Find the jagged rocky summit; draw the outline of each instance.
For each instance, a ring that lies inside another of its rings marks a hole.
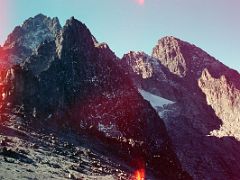
[[[126,72],[131,78],[144,97],[150,101],[153,107],[158,111],[159,115],[164,121],[177,152],[179,158],[185,170],[189,172],[194,179],[213,179],[216,177],[219,179],[238,179],[240,167],[237,165],[240,157],[237,153],[240,147],[239,143],[240,93],[240,76],[238,72],[229,68],[199,48],[195,46],[174,37],[164,37],[158,41],[157,45],[153,49],[152,56],[148,55],[143,52],[130,52],[124,55],[121,62],[121,66],[125,67]],[[154,102],[161,97],[171,101],[164,104]]]
[[[73,132],[85,132],[99,139],[106,144],[128,163],[134,168],[145,168],[147,173],[153,173],[156,179],[191,179],[187,173],[181,169],[181,165],[177,157],[163,122],[149,102],[145,100],[138,92],[131,79],[120,64],[118,63],[118,59],[106,44],[97,42],[85,25],[77,20],[73,17],[67,21],[64,27],[61,27],[57,18],[52,19],[40,14],[25,21],[23,25],[16,28],[9,36],[4,46],[0,49],[1,71],[1,109],[2,115],[7,119],[7,113],[14,113],[33,124],[38,124],[42,127],[47,126],[57,127],[60,131],[64,129],[72,129]]]

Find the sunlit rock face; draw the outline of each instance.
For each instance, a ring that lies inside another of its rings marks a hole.
[[[18,35],[23,39],[19,42],[23,47],[23,52],[27,49],[32,52],[23,55],[21,60],[16,63],[17,65],[3,72],[1,84],[6,88],[1,89],[2,98],[1,107],[6,109],[18,107],[22,107],[26,119],[30,118],[50,125],[58,126],[60,128],[70,128],[77,132],[87,132],[97,137],[117,151],[122,157],[134,167],[143,168],[138,166],[139,161],[143,162],[146,173],[151,172],[155,174],[156,178],[171,179],[191,179],[186,172],[182,171],[181,166],[174,152],[164,124],[156,112],[151,106],[149,102],[145,101],[134,86],[128,75],[118,63],[119,60],[106,44],[97,42],[85,25],[72,17],[66,23],[64,27],[59,30],[53,20],[46,18],[47,24],[54,28],[48,28],[50,33],[50,38],[43,36],[43,33],[36,34],[38,47],[33,43],[28,47],[25,42],[28,33]],[[32,19],[30,18],[27,24],[31,27],[46,26],[35,19],[46,19],[39,15]],[[6,43],[6,47],[16,48],[10,37]],[[21,48],[18,48],[21,55]]]
[[[174,37],[169,36],[171,37],[166,36],[168,37],[161,38],[153,49],[152,56],[160,61],[162,65],[163,65],[173,74],[181,78],[186,79],[195,79],[200,77],[202,72],[204,68],[209,67],[218,71],[222,68],[224,69],[225,67],[224,65],[214,58],[212,57],[201,49],[187,42],[181,40]]]
[[[129,65],[130,63],[133,68],[133,72],[137,74],[137,75],[141,75],[142,78],[145,79],[152,77],[153,73],[153,65],[151,63],[150,58],[145,54],[140,52],[134,53],[136,52],[130,52],[130,53],[125,55],[126,60],[127,58],[127,62]],[[132,60],[133,59],[135,60]]]
[[[180,77],[185,77],[188,69],[187,67],[188,65],[181,51],[181,45],[180,41],[179,41],[173,37],[167,37],[160,40],[159,39],[158,45],[154,48],[152,56],[159,59],[163,65],[167,67],[170,71],[171,72],[179,76]]]
[[[225,75],[223,75],[219,77],[213,77],[210,72],[206,69],[205,69],[202,74],[201,78],[199,80],[199,86],[202,90],[206,96],[207,103],[212,107],[218,117],[222,120],[222,124],[219,130],[215,130],[211,132],[211,135],[219,137],[229,136],[233,136],[234,137],[238,140],[240,140],[240,129],[239,125],[240,121],[240,91],[233,82],[229,81]]]
[[[211,179],[215,178],[224,179],[238,179],[240,167],[235,165],[240,159],[240,157],[237,152],[240,148],[239,139],[239,108],[240,104],[239,99],[240,81],[239,83],[240,76],[238,72],[230,69],[208,54],[201,49],[195,46],[174,37],[165,37],[159,40],[153,51],[151,56],[141,53],[131,52],[123,56],[122,60],[120,64],[133,81],[136,87],[143,89],[146,92],[154,95],[158,98],[148,100],[153,103],[162,98],[170,100],[175,103],[166,104],[162,106],[154,105],[159,115],[164,121],[177,152],[177,154],[185,170],[189,172],[194,179]],[[144,70],[139,70],[138,62],[141,62],[141,68],[150,66],[151,73],[147,78],[143,78]]]

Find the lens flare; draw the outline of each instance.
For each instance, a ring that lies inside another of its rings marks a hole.
[[[5,29],[9,24],[9,18],[8,20],[9,12],[9,2],[6,0],[2,0],[0,6],[0,43],[2,46],[3,42],[3,41],[5,34],[4,34],[6,29]]]
[[[138,169],[140,170],[136,170],[134,173],[132,180],[145,180],[145,170],[143,169]]]
[[[134,0],[140,5],[144,5],[145,0]]]

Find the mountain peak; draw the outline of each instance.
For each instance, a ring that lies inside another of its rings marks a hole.
[[[25,62],[27,57],[31,55],[36,53],[39,46],[46,41],[54,41],[56,36],[58,35],[61,29],[61,26],[57,17],[51,18],[46,16],[42,14],[39,14],[26,20],[21,26],[17,26],[8,37],[3,47],[3,50],[10,51],[12,52],[12,54],[8,56],[4,57],[4,62],[5,60],[7,66],[11,66],[17,64],[21,64]]]
[[[83,27],[87,28],[85,24],[80,21],[74,18],[76,17],[73,16],[69,18],[69,20],[68,18],[64,27],[71,26],[85,26]]]
[[[172,36],[167,36],[165,37],[160,39],[157,44],[153,50],[152,55],[153,57],[159,59],[162,64],[167,67],[170,71],[171,72],[182,78],[186,76],[187,70],[187,63],[184,56],[183,57],[181,41],[178,39]]]
[[[187,76],[190,78],[194,78],[195,79],[200,77],[203,70],[204,69],[210,67],[218,70],[220,65],[221,67],[221,63],[213,57],[200,48],[199,48],[194,45],[184,41],[172,36],[166,36],[168,37],[161,38],[153,49],[152,55],[153,57],[158,59],[170,72],[176,75],[181,78],[183,78]]]
[[[76,54],[77,53],[81,51],[81,52],[89,49],[90,48],[94,48],[94,42],[96,41],[94,37],[92,35],[90,31],[85,24],[77,20],[73,17],[71,17],[71,18],[67,20],[62,30],[61,35],[57,40],[57,52],[59,56],[60,57],[63,53],[61,52],[65,49],[67,51],[73,49],[75,49]]]
[[[158,40],[158,44],[162,43],[167,44],[175,43],[173,44],[175,44],[182,41],[182,40],[179,39],[173,36],[164,36],[166,37],[162,37],[162,38]]]
[[[39,23],[40,24],[44,22],[44,20],[48,19],[48,17],[42,14],[37,14],[36,16],[28,18],[28,19],[23,22],[22,27],[29,28],[29,26],[33,25],[35,23]]]
[[[22,26],[17,26],[13,31],[8,37],[4,45],[5,49],[10,49],[18,47],[23,47],[32,51],[35,49],[43,42],[50,39],[53,40],[58,32],[60,31],[61,27],[58,18],[51,18],[46,16],[42,14],[39,14],[34,17],[32,17],[28,19],[24,22]]]
[[[36,19],[43,19],[47,18],[47,16],[41,13],[40,13],[35,16],[33,17]]]
[[[86,25],[80,21],[74,18],[74,16],[71,17],[71,18],[66,21],[66,23],[63,28],[63,32],[70,31],[76,35],[77,34],[82,34],[82,35],[84,34],[92,37],[92,35],[90,31]]]

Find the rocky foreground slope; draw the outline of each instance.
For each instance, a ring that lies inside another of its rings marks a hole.
[[[40,127],[34,123],[27,122],[20,117],[10,113],[8,120],[1,123],[0,128],[1,133],[0,134],[0,179],[70,179],[81,179],[90,180],[103,179],[107,180],[122,179],[135,179],[135,169],[129,166],[119,157],[107,146],[100,142],[95,138],[84,133],[77,134],[67,130],[62,130],[45,126]],[[150,174],[145,179],[155,179]]]
[[[28,19],[23,25],[16,28],[9,36],[4,46],[0,48],[1,70],[1,82],[0,86],[1,98],[1,122],[9,122],[12,114],[17,117],[10,122],[16,123],[19,116],[23,122],[40,129],[44,128],[57,129],[61,132],[67,130],[75,134],[76,138],[80,138],[76,148],[81,145],[82,132],[91,137],[100,140],[103,144],[107,145],[106,150],[110,157],[117,157],[134,170],[143,169],[146,173],[146,177],[153,175],[151,179],[191,179],[189,175],[181,169],[181,165],[175,153],[164,124],[162,120],[148,102],[143,99],[122,67],[117,64],[118,59],[106,44],[98,43],[85,25],[73,18],[69,19],[62,29],[57,18],[48,18],[43,15],[37,15],[36,17]],[[43,168],[34,157],[35,152],[23,155],[16,150],[10,150],[16,145],[21,146],[21,141],[16,138],[10,141],[19,142],[19,143],[2,144],[2,154],[5,160],[4,165],[12,162],[17,171],[19,167],[14,160],[8,163],[8,157],[17,159],[23,157],[29,160],[37,168]],[[50,158],[55,162],[66,164],[71,161],[78,163],[78,153],[71,158],[66,160],[61,157],[54,158],[55,151],[53,151]],[[58,176],[55,171],[49,170],[54,174],[50,176],[49,172],[43,172],[45,178],[53,178]],[[47,147],[46,153],[54,147],[59,149],[59,144]],[[78,167],[75,171],[84,174],[85,170]],[[7,178],[16,178],[4,173],[0,175]],[[97,151],[101,156],[101,149],[106,147],[100,146]],[[119,178],[109,171],[108,175]],[[64,171],[64,167],[60,166],[61,171]],[[41,175],[35,172],[36,177]],[[34,171],[32,166],[29,171]],[[2,136],[6,136],[3,130]],[[88,141],[94,145],[94,141]],[[11,153],[16,154],[13,158]],[[8,129],[14,132],[16,130]],[[64,151],[68,151],[67,147]]]
[[[173,37],[166,37],[159,40],[157,44],[153,49],[152,56],[148,55],[143,52],[131,52],[123,56],[120,65],[125,69],[137,88],[148,93],[152,94],[150,98],[143,93],[146,99],[148,99],[158,112],[160,117],[164,120],[180,160],[185,170],[189,172],[194,179],[240,179],[239,171],[240,167],[238,164],[240,157],[238,153],[240,148],[239,137],[240,123],[239,125],[240,111],[240,76],[238,72],[230,69],[214,58],[199,48],[193,45]],[[164,98],[173,102],[162,105],[157,104],[153,101],[157,98]]]

